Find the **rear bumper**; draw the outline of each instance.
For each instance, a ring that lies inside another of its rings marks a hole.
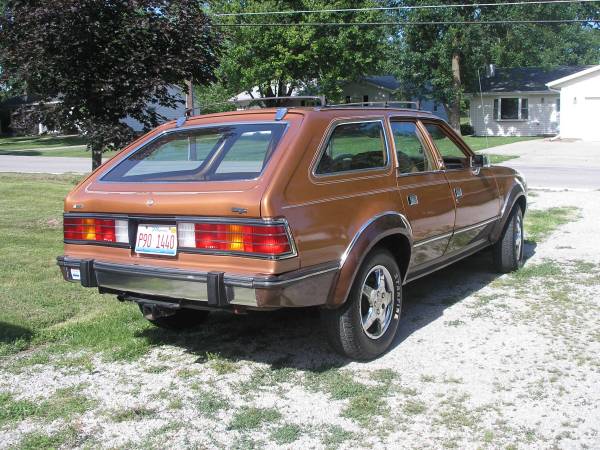
[[[79,283],[85,287],[97,287],[101,293],[112,293],[126,297],[142,298],[146,297],[202,307],[215,307],[242,306],[260,308],[297,307],[326,305],[331,287],[337,277],[339,267],[337,263],[329,263],[298,270],[275,276],[247,276],[228,274],[221,272],[198,272],[151,266],[118,264],[90,259],[81,259],[59,256],[57,262],[65,280]]]

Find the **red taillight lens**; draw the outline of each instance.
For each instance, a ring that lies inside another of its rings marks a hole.
[[[209,250],[232,252],[237,252],[270,256],[279,256],[289,254],[292,250],[289,237],[285,226],[279,224],[265,225],[228,224],[222,223],[194,223],[195,248]],[[181,246],[187,246],[182,241],[184,237],[180,236]]]
[[[64,217],[64,240],[71,240],[92,241],[117,242],[115,228],[115,219],[84,218],[76,218]]]

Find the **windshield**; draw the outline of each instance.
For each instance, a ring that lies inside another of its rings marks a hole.
[[[266,124],[222,125],[188,130],[184,129],[167,134],[143,146],[123,160],[102,177],[102,181],[131,182],[187,182],[252,179],[258,177],[266,165],[282,135],[285,128],[284,123],[264,123]]]

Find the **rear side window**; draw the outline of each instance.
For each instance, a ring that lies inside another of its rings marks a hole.
[[[370,121],[368,122],[345,123],[337,125],[331,134],[315,171],[319,175],[339,173],[349,171],[383,168],[387,165],[387,154],[382,121]]]
[[[169,133],[145,145],[122,161],[102,178],[103,181],[128,182],[187,182],[254,179],[261,174],[271,156],[285,129],[285,124],[269,124],[226,125],[179,131]]]
[[[433,165],[421,141],[415,122],[392,122],[391,126],[396,149],[398,164],[398,171],[402,174],[408,174],[429,171],[433,170]]]

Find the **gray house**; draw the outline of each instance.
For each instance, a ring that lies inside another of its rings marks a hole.
[[[359,103],[383,101],[409,101],[416,102],[420,110],[429,111],[447,121],[447,115],[445,109],[441,104],[429,98],[415,98],[407,99],[401,93],[403,85],[398,79],[391,75],[379,75],[377,76],[365,76],[356,81],[348,82],[342,85],[342,94],[346,103]]]
[[[481,78],[481,92],[473,92],[468,95],[470,102],[470,120],[476,136],[532,136],[555,135],[559,132],[560,114],[560,93],[548,87],[546,84],[584,70],[588,66],[566,66],[553,69],[533,68],[496,68],[492,66],[489,73]]]

